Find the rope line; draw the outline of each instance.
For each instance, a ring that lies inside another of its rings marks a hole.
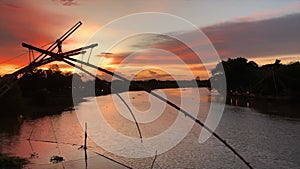
[[[51,125],[54,136],[56,143],[56,147],[58,150],[59,155],[61,156],[61,151],[57,143],[57,139],[53,124],[51,117],[50,119],[49,117]],[[62,164],[61,162],[63,169],[65,169],[64,163],[62,160]]]
[[[11,58],[5,60],[1,62],[0,63],[1,64],[3,64],[9,62],[18,58],[21,56],[26,55],[24,54],[28,54],[28,52],[24,52],[20,54]]]
[[[21,53],[11,58],[5,60],[1,62],[0,63],[1,64],[3,64],[14,60],[20,57],[21,56],[26,55],[24,54],[28,54],[28,52],[24,52],[22,53]],[[39,46],[42,48],[53,43],[54,42],[51,42],[42,46]]]

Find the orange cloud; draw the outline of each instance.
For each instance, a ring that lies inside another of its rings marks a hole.
[[[300,53],[299,41],[300,37],[300,26],[298,21],[300,17],[299,13],[288,15],[276,18],[249,22],[229,22],[208,27],[202,29],[215,47],[221,59],[226,59],[230,57],[245,57],[249,59],[261,58],[262,57],[281,56],[283,59],[286,54],[286,56]],[[188,65],[195,75],[201,74],[203,76],[208,77],[209,71],[204,68],[201,61],[195,53],[187,46],[178,40],[168,37],[162,37],[162,35],[145,35],[142,42],[130,40],[136,44],[129,44],[127,46],[133,45],[138,49],[149,49],[153,48],[165,50],[175,55],[166,55],[166,53],[156,53],[149,50],[143,51],[135,54],[135,59],[131,61],[129,65],[132,66],[155,65],[170,67],[177,67],[174,61],[177,56],[179,58]],[[134,50],[132,51],[126,51],[119,53],[114,53],[107,56],[114,58],[112,63],[115,67],[131,54],[134,54]],[[197,32],[188,32],[181,35],[182,36],[192,37],[190,39],[191,44],[197,46],[203,46],[207,45],[203,41],[193,38],[193,34]],[[204,50],[200,52],[201,58],[208,58],[213,57],[214,54]],[[211,63],[206,63],[206,67],[210,69],[214,68],[216,61],[211,61]],[[159,38],[152,37],[154,36],[159,36]],[[178,70],[182,70],[180,67]]]
[[[45,49],[51,44],[55,42],[57,38],[64,34],[66,30],[68,30],[69,26],[73,26],[77,21],[77,20],[72,19],[68,16],[46,12],[43,10],[31,5],[21,2],[8,1],[0,4],[0,20],[1,18],[0,27],[0,64],[1,70],[0,74],[10,73],[20,67],[29,64],[28,49],[22,48],[21,43],[23,42],[31,44],[35,46],[40,47]],[[74,44],[78,43],[76,39],[69,37],[64,43],[63,49],[64,51],[68,50],[71,45],[72,48]],[[69,66],[65,66],[65,64],[60,64],[62,70],[72,70]],[[35,58],[41,53],[34,52]],[[47,65],[42,67],[43,69],[47,68]]]
[[[40,47],[55,41],[63,32],[66,29],[62,27],[70,22],[67,16],[56,15],[42,11],[32,6],[27,6],[20,3],[19,5],[15,5],[11,2],[7,3],[0,4],[0,17],[1,21],[0,26],[0,63],[6,60],[9,60],[23,52],[26,52],[27,50],[20,46],[22,42],[26,42],[34,45]],[[18,65],[27,63],[28,59],[28,56],[24,56],[10,62]]]

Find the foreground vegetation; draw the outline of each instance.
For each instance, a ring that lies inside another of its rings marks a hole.
[[[11,157],[7,155],[1,154],[0,155],[0,168],[3,169],[21,169],[22,167],[26,162],[26,160],[25,159],[21,159],[16,157]]]

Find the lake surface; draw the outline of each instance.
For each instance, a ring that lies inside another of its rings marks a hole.
[[[83,102],[76,109],[86,109],[84,114],[79,112],[71,111],[63,112],[58,115],[54,115],[32,120],[28,119],[24,120],[5,120],[5,124],[1,124],[0,137],[1,142],[0,153],[8,153],[20,157],[29,158],[30,163],[25,167],[30,168],[86,168],[83,149],[79,149],[84,140],[84,130],[77,117],[95,118],[88,109],[90,102]],[[300,168],[300,119],[267,114],[264,114],[250,107],[242,107],[226,105],[220,122],[217,127],[216,132],[239,152],[255,168]],[[157,155],[153,168],[247,168],[233,153],[215,138],[211,137],[203,143],[199,143],[198,139],[202,128],[194,124],[186,137],[175,146],[168,151]],[[95,153],[98,153],[124,164],[133,168],[150,168],[154,157],[138,158],[130,158],[119,156],[107,151],[101,145],[97,144],[89,136],[88,141],[88,153],[87,168],[127,168],[119,164]],[[118,113],[118,109],[121,105],[114,105],[112,101],[112,95],[102,96],[96,98],[99,109],[110,126],[116,131],[123,134],[128,137],[139,139],[139,137],[135,123],[127,119]],[[141,132],[144,139],[150,138],[159,134],[170,128],[178,115],[178,112],[167,106],[165,110],[158,118],[151,122],[140,124]],[[219,97],[211,95],[209,90],[203,88],[199,89],[200,95],[198,99],[200,106],[198,117],[203,121],[206,119],[211,101],[218,101]],[[148,94],[140,92],[130,92],[130,100],[135,109],[141,111],[145,111],[151,107]],[[162,89],[167,97],[177,104],[181,103],[179,89]],[[109,138],[104,128],[99,128],[95,129],[94,125],[88,123],[88,133],[98,131],[98,136],[104,139]],[[54,164],[50,163],[50,158],[55,155],[64,156],[65,162]],[[117,152],[127,151],[138,152],[139,146],[134,147],[128,146],[129,147],[118,148]],[[184,89],[180,91],[184,97],[188,97],[192,89]],[[106,146],[115,146],[114,140],[107,140]],[[31,154],[39,154],[30,159]]]

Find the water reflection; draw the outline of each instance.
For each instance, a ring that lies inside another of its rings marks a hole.
[[[298,104],[291,104],[268,101],[267,102],[241,99],[228,97],[226,107],[219,125],[217,129],[218,133],[231,144],[254,165],[255,168],[298,168],[300,165],[299,161],[300,155],[299,143],[300,137],[300,126],[299,119],[283,118],[280,116],[268,115],[271,114],[299,114]],[[78,121],[76,113],[72,111],[68,111],[58,115],[47,116],[36,119],[29,119],[21,120],[16,117],[2,117],[0,121],[0,153],[7,153],[30,159],[30,168],[63,168],[61,163],[55,164],[51,164],[49,160],[53,155],[63,156],[65,160],[63,164],[65,168],[85,168],[84,153],[83,149],[77,149],[83,144],[84,136],[84,132]],[[203,144],[198,144],[198,139],[201,127],[194,125],[187,137],[175,147],[169,151],[157,156],[156,163],[153,167],[160,168],[242,168],[245,166],[225,147],[212,137]],[[135,168],[150,168],[153,158],[134,159],[117,156],[106,151],[95,144],[92,140],[88,139],[88,168],[124,168],[124,166],[119,165],[92,152],[94,151],[99,152],[111,158]],[[110,96],[101,96],[97,98],[103,103],[102,109],[106,109],[105,117],[115,129],[128,134],[128,136],[138,137],[134,124],[127,122],[121,122],[127,119],[121,118],[117,111],[113,107]],[[177,114],[169,109],[155,122],[142,125],[142,133],[149,137],[157,134],[170,126],[174,118]],[[221,102],[225,99],[214,93],[210,93],[208,89],[199,89],[200,95],[200,108],[199,117],[202,121],[206,118],[210,102]],[[130,96],[134,106],[139,110],[144,110],[149,107],[148,99],[148,95],[142,92],[132,92]],[[176,89],[168,89],[162,90],[175,97],[182,95],[180,91]],[[188,96],[189,88],[182,91]],[[117,123],[114,118],[116,118],[121,121]],[[34,157],[30,157],[34,153],[38,155]]]
[[[11,116],[6,116],[1,118],[0,119],[0,133],[6,133],[8,137],[11,137],[15,135],[18,135],[20,130],[21,124],[22,126],[23,119],[22,119],[19,117],[14,116],[10,117]]]
[[[68,111],[58,115],[53,115],[35,119],[27,119],[21,122],[17,118],[7,117],[2,118],[3,123],[1,123],[0,140],[0,153],[8,154],[19,157],[29,159],[30,163],[27,167],[32,168],[85,168],[84,151],[78,148],[83,144],[84,133],[77,119],[76,113]],[[90,168],[95,168],[92,166],[99,166],[105,168],[123,168],[123,167],[94,153],[92,151],[101,153],[105,152],[90,140],[88,140],[89,149],[87,156],[89,157],[87,162],[90,166]],[[53,164],[49,161],[52,156],[60,156],[66,160],[61,163]]]

